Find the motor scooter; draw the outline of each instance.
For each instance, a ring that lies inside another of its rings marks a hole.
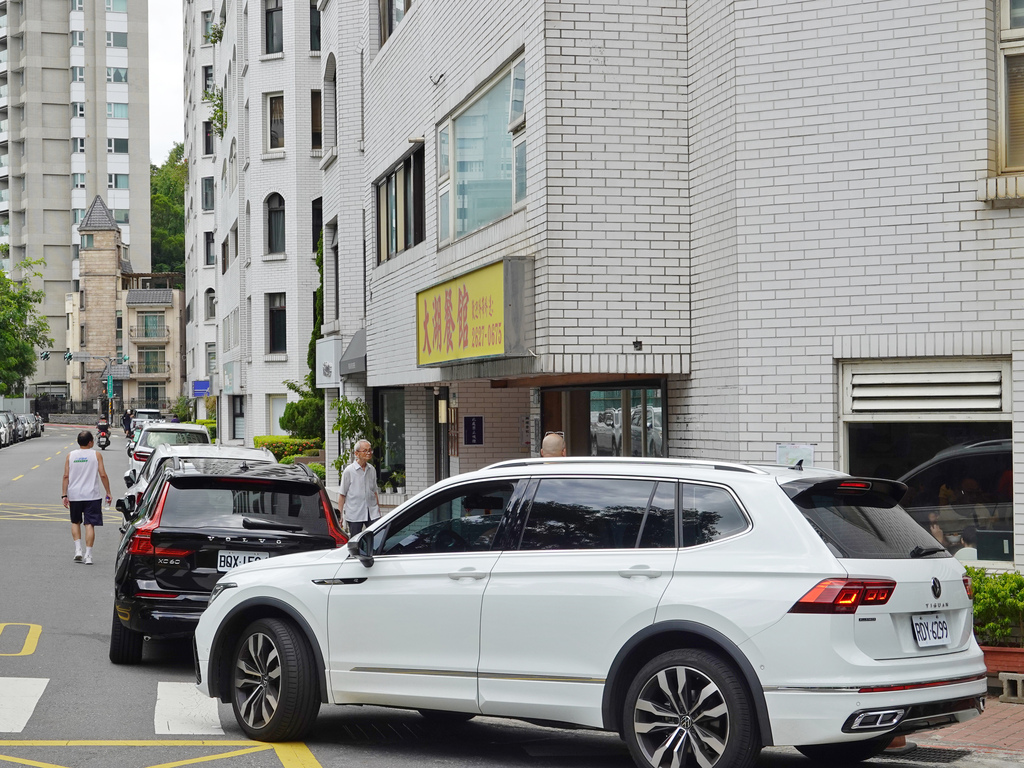
[[[97,425],[98,435],[97,445],[103,450],[110,444],[110,427],[108,423],[103,422]]]

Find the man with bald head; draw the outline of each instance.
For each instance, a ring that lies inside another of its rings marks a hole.
[[[342,510],[344,520],[352,537],[380,517],[379,502],[375,468],[369,462],[372,458],[373,453],[371,444],[366,439],[360,439],[354,445],[355,460],[345,468],[342,474],[339,496],[339,505]]]
[[[543,439],[540,451],[540,457],[562,457],[566,456],[566,447],[563,432],[547,432]]]

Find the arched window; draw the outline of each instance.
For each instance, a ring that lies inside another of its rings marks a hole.
[[[267,209],[267,241],[268,253],[285,253],[285,204],[281,194],[273,193],[268,197],[266,205]]]
[[[322,115],[323,145],[325,149],[336,146],[337,142],[337,96],[336,61],[332,53],[328,58],[325,68],[324,81],[322,93]]]
[[[229,157],[228,159],[229,167],[230,189],[232,192],[236,189],[237,185],[238,174],[236,160],[236,140],[233,139],[230,148]]]
[[[216,316],[216,305],[217,303],[214,289],[206,289],[204,296],[205,318],[207,320],[214,319]]]

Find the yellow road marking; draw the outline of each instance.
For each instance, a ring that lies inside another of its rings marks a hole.
[[[33,470],[39,468],[40,465],[36,465],[31,468]]]
[[[51,460],[52,457],[48,457],[44,460],[47,461]]]
[[[12,481],[16,481],[23,477],[25,475],[21,475],[14,477]]]
[[[20,652],[16,653],[0,653],[0,656],[25,656],[33,654],[36,648],[41,631],[41,625],[24,623],[13,623],[0,623],[0,636],[6,627],[11,626],[24,626],[29,628],[27,635]]]
[[[174,747],[178,746],[205,747],[243,747],[239,750],[156,765],[148,768],[174,768],[273,750],[283,768],[322,768],[306,744],[299,742],[260,744],[245,740],[60,740],[0,740],[0,747]],[[9,762],[41,768],[68,768],[63,766],[4,755],[0,755],[0,762]]]
[[[149,768],[177,768],[180,766],[196,764],[238,756],[272,750],[273,746],[268,744],[215,755],[206,756],[167,763],[163,763]]]

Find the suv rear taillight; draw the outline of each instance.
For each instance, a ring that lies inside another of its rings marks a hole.
[[[789,613],[811,613],[838,614],[855,613],[860,606],[880,606],[888,602],[896,587],[896,581],[888,580],[824,579],[809,591],[790,609]]]
[[[156,551],[151,539],[152,532],[158,527],[170,485],[165,485],[161,492],[156,509],[152,517],[134,531],[127,551],[128,555],[155,555]]]
[[[132,456],[133,460],[143,463],[145,463],[149,457],[150,454],[137,451],[135,451]]]
[[[963,582],[967,595],[969,599],[973,600],[973,589],[972,580],[969,575],[965,574],[962,578]]]
[[[332,508],[325,494],[321,491],[321,500],[330,535],[334,539],[337,549],[342,547],[348,542],[348,538],[342,531],[337,528],[336,519]]]

